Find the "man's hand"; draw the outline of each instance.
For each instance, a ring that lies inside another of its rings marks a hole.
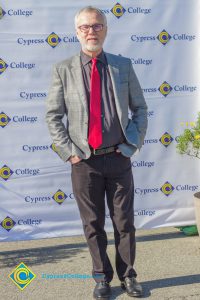
[[[82,159],[79,157],[75,155],[73,157],[72,155],[69,159],[69,161],[72,163],[70,164],[75,164],[81,161]]]
[[[120,153],[122,152],[118,149],[116,149],[117,154],[118,153]]]

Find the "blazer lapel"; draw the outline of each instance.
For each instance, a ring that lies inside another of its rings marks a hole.
[[[115,60],[113,58],[113,56],[112,56],[107,53],[105,53],[107,59],[108,65],[109,70],[111,78],[113,89],[115,100],[116,108],[117,112],[121,125],[123,125],[122,122],[122,118],[123,104],[121,100],[120,93],[121,95],[120,86],[120,78],[119,71],[120,73],[119,66]]]
[[[76,86],[80,97],[80,101],[81,101],[88,115],[88,107],[86,95],[83,79],[81,67],[80,55],[75,55],[72,64],[71,72],[72,70],[72,76],[74,76],[74,84],[75,84],[74,88],[76,89]]]

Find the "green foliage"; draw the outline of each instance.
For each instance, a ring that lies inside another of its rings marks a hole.
[[[185,129],[183,134],[178,137],[177,149],[180,154],[185,154],[190,156],[195,157],[200,159],[200,113],[199,111],[196,125],[197,126],[190,128],[192,129]]]
[[[196,225],[189,225],[191,226],[187,226],[175,227],[181,230],[179,231],[182,231],[185,235],[190,236],[198,235],[198,230]]]

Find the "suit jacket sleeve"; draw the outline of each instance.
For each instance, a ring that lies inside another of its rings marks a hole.
[[[68,120],[65,126],[62,120],[65,115],[67,116],[67,108],[65,104],[64,95],[63,84],[56,66],[54,66],[53,71],[53,75],[51,87],[48,95],[46,105],[47,109],[46,116],[46,121],[48,125],[49,131],[53,141],[56,147],[56,149],[60,157],[65,161],[67,161],[71,155],[79,155],[80,150],[73,144],[70,138],[68,131]]]
[[[139,150],[142,146],[144,142],[144,138],[146,133],[148,121],[147,118],[147,107],[143,94],[140,84],[136,75],[133,69],[131,61],[130,60],[129,77],[129,108],[131,112],[131,118],[127,127],[126,131],[127,135],[131,134],[131,130],[136,131],[137,135],[136,142],[135,144]]]

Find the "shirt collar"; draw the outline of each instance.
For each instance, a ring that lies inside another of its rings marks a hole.
[[[92,59],[91,57],[86,54],[81,50],[80,54],[82,63],[83,65],[84,66],[89,63]],[[97,60],[101,61],[103,64],[107,65],[106,57],[104,52],[102,49],[102,52],[97,56]]]

